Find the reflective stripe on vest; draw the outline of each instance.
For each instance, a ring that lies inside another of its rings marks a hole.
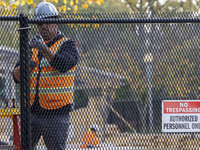
[[[69,70],[66,75],[66,73],[65,74],[63,73],[57,72],[59,71],[47,72],[41,72],[40,74],[40,78],[45,78],[60,77],[65,77],[67,75],[68,76],[74,76],[74,70]],[[33,72],[32,74],[31,72],[31,77],[34,78],[36,78],[38,74],[38,72]]]
[[[39,103],[42,108],[47,109],[56,109],[64,106],[73,102],[73,95],[74,77],[74,73],[75,67],[72,68],[72,69],[65,73],[61,73],[57,71],[52,67],[50,66],[48,61],[44,58],[43,58],[40,63],[40,67],[42,68],[40,73],[39,88]],[[31,95],[30,93],[31,101],[31,105],[34,103],[36,90],[37,77],[39,69],[39,61],[37,57],[38,51],[39,50],[34,49],[33,51],[32,60],[36,61],[37,63],[37,67],[32,70],[30,80],[31,84],[30,85]],[[52,51],[56,52],[65,41],[68,39],[64,37],[59,40],[53,44],[50,48]]]

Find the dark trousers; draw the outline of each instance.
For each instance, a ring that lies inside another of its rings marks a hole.
[[[69,123],[70,119],[70,115],[66,115],[58,116],[60,115],[55,116],[43,117],[39,117],[33,114],[31,116],[31,140],[33,150],[34,148],[38,143],[41,136],[42,135],[46,146],[48,150],[65,150],[66,146],[66,143],[68,135]]]

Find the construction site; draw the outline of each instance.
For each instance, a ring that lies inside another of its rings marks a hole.
[[[116,124],[104,124],[103,118],[100,111],[99,111],[97,103],[94,99],[90,99],[88,106],[86,108],[75,110],[77,111],[72,112],[72,118],[71,122],[73,127],[69,129],[69,136],[67,144],[67,149],[81,149],[80,146],[82,143],[81,138],[83,134],[91,124],[97,124],[100,126],[100,130],[98,133],[98,138],[102,139],[102,142],[98,147],[94,148],[99,150],[106,149],[118,149],[122,150],[129,149],[194,149],[198,149],[200,146],[200,134],[177,134],[175,133],[171,134],[167,134],[157,133],[151,134],[129,133],[121,133],[118,128]],[[6,147],[13,144],[13,142],[9,140],[10,135],[7,134],[9,125],[11,133],[13,124],[10,120],[10,124],[7,124],[7,119],[1,117],[1,126],[0,130],[1,132],[0,136],[2,141],[9,143],[5,146],[1,145],[0,149],[1,148]],[[45,149],[45,145],[42,136],[38,145],[38,149]],[[93,117],[95,119],[89,119]],[[1,116],[3,114],[0,112]],[[127,126],[129,126],[128,124],[127,122]]]
[[[46,85],[50,86],[49,91],[42,86],[40,90],[48,95],[53,94],[60,94],[59,87],[53,87],[61,84],[66,83],[65,88],[70,91],[61,93],[64,94],[70,93],[70,100],[64,99],[74,110],[69,111],[70,117],[69,126],[68,133],[66,143],[66,149],[81,149],[82,144],[99,150],[106,149],[149,149],[147,150],[156,149],[199,149],[200,145],[200,131],[199,122],[200,106],[199,83],[200,79],[199,68],[199,33],[198,35],[199,26],[191,20],[195,16],[189,16],[192,14],[173,14],[167,20],[165,14],[155,14],[154,18],[142,16],[138,16],[138,14],[125,14],[119,17],[119,14],[98,14],[86,16],[79,19],[79,16],[64,14],[60,20],[51,18],[50,21],[60,23],[59,30],[77,42],[80,57],[74,70],[67,70],[68,75],[65,79],[72,80],[72,83],[67,83],[67,80],[63,80],[58,82],[57,78],[61,79],[65,74],[55,70],[49,63],[43,55],[39,56],[47,62],[46,69],[53,74],[44,73],[40,80],[39,71],[29,73],[29,54],[33,55],[33,51],[26,52],[29,47],[29,41],[38,31],[38,24],[49,24],[48,20],[33,19],[31,15],[23,16],[16,13],[16,17],[10,16],[0,16],[0,23],[1,33],[7,40],[0,39],[0,149],[12,149],[16,150],[25,149],[29,149],[31,138],[31,121],[32,113],[31,94],[31,90],[38,94],[38,89],[34,91],[35,86],[31,88],[28,81],[30,81],[28,74],[32,78],[37,78],[34,75],[38,73],[37,80],[38,85],[40,81],[49,77],[54,78],[56,82],[52,80],[45,82]],[[87,144],[82,138],[85,132],[90,132],[93,125],[97,125],[99,130],[95,130],[95,138],[99,139],[100,143],[95,145]],[[21,67],[26,69],[20,73],[25,82],[17,83],[14,79],[13,71],[19,59]],[[42,135],[35,149],[47,149],[43,135]],[[34,100],[41,105],[40,97]],[[185,19],[176,20],[178,16]],[[176,129],[174,124],[180,124]],[[19,23],[23,19],[27,21]],[[60,49],[59,44],[56,50]],[[24,27],[22,23],[27,23]],[[172,117],[185,119],[175,119]],[[41,69],[40,64],[37,68]],[[191,117],[194,119],[186,120]]]
[[[183,149],[198,148],[200,145],[200,138],[198,134],[187,134],[167,133],[169,134],[161,133],[138,133],[132,124],[127,120],[113,107],[113,103],[115,99],[116,93],[116,89],[124,85],[123,80],[125,77],[102,71],[92,68],[82,66],[78,66],[77,71],[77,76],[76,80],[80,82],[75,86],[76,90],[87,89],[89,94],[89,99],[87,105],[71,112],[71,125],[69,129],[69,135],[67,143],[68,146],[67,149],[79,149],[82,143],[81,138],[85,131],[93,124],[98,124],[100,129],[97,134],[101,140],[101,144],[95,149],[102,149],[106,148],[117,149]],[[6,109],[0,109],[1,122],[0,130],[1,134],[0,133],[1,140],[8,144],[7,146],[12,145],[13,141],[9,139],[13,134],[13,114],[17,114],[20,115],[20,111],[19,108],[12,109],[12,108],[6,108],[9,104],[13,107],[13,102],[11,100],[8,105],[4,102],[0,105]],[[109,124],[107,120],[111,111],[117,117],[118,121],[124,124],[129,130],[129,132],[121,132],[117,124]],[[1,52],[2,53],[6,51],[7,56],[18,56],[18,53],[8,48],[2,47]],[[45,145],[42,136],[38,145],[38,149],[45,149]],[[98,96],[94,96],[91,89],[101,89]],[[7,83],[8,85],[13,84],[12,79],[8,79]],[[6,88],[11,91],[15,91],[15,89]],[[3,59],[1,64],[6,64]],[[5,60],[9,62],[9,57]],[[6,147],[4,144],[0,147]],[[19,107],[19,103],[15,102]],[[18,122],[18,126],[20,126],[20,122]],[[11,95],[13,96],[18,97],[15,95]],[[12,57],[12,61],[14,60]]]

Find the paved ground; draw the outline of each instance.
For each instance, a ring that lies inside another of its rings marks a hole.
[[[14,150],[15,146],[14,146],[10,145],[12,146],[8,145],[0,145],[0,150]]]
[[[140,150],[143,148],[133,147],[115,147],[112,145],[113,146],[105,145],[105,147],[92,148],[82,149],[80,148],[76,145],[68,145],[66,149],[67,150],[134,150],[132,149],[137,150],[135,149]],[[38,145],[37,149],[34,150],[47,150],[44,146],[40,146],[40,148]]]

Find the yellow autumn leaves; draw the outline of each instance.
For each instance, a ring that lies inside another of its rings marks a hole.
[[[37,5],[32,1],[34,0],[1,0],[0,4],[0,8],[9,8],[16,9],[18,5],[19,6],[23,6],[27,3],[29,5],[34,5],[32,6]]]
[[[93,1],[99,5],[103,4],[103,0],[95,0]]]
[[[59,7],[58,8],[59,12],[64,12],[69,11],[73,9],[73,13],[77,13],[79,7],[81,7],[85,9],[88,9],[89,5],[91,5],[93,2],[98,4],[99,5],[103,4],[104,0],[63,0],[64,5],[63,5]],[[60,1],[56,0],[52,0],[56,3],[57,3]]]
[[[89,5],[92,5],[90,4],[95,3],[99,5],[103,4],[104,0],[43,0],[45,1],[53,3],[56,6],[60,4],[62,4],[62,6],[58,6],[57,8],[59,12],[64,12],[73,10],[73,13],[77,13],[79,7],[81,7],[85,9],[88,9]],[[3,8],[8,8],[15,9],[19,6],[23,6],[27,4],[32,6],[34,9],[37,5],[35,1],[34,3],[34,0],[1,0],[0,3],[0,9]]]

